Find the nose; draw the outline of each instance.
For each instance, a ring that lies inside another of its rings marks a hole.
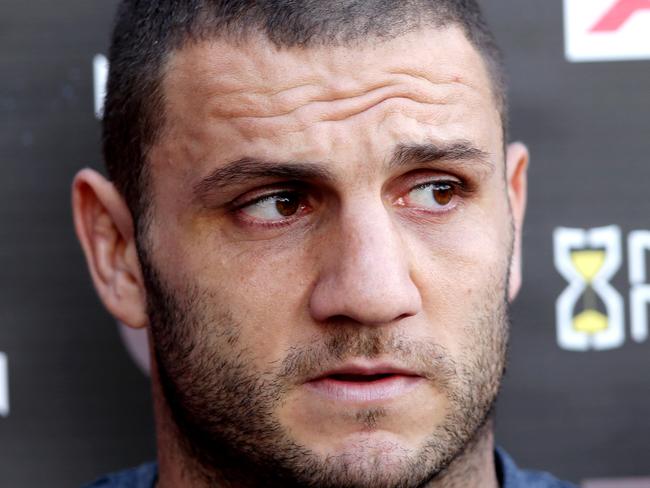
[[[325,242],[321,243],[321,270],[310,299],[310,311],[313,318],[318,321],[344,318],[360,324],[375,325],[387,324],[416,314],[421,310],[422,304],[420,292],[411,277],[411,259],[399,227],[393,220],[387,208],[379,204],[371,211],[368,204],[357,210],[343,211],[335,230]]]

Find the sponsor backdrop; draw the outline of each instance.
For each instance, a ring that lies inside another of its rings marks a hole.
[[[547,469],[586,486],[650,486],[637,478],[650,476],[650,342],[648,334],[650,207],[650,0],[493,0],[482,4],[506,54],[511,81],[512,137],[528,142],[532,155],[529,211],[524,233],[524,288],[512,311],[513,328],[510,365],[497,412],[497,440],[524,466]],[[104,472],[139,463],[155,455],[144,338],[120,329],[101,307],[94,294],[72,228],[69,207],[69,187],[72,176],[82,166],[100,167],[99,126],[109,30],[117,0],[56,2],[3,0],[0,21],[0,280],[0,487],[74,487]]]

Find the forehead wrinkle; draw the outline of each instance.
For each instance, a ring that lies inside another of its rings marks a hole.
[[[387,71],[388,74],[399,76],[406,76],[421,80],[434,86],[456,86],[460,89],[468,88],[472,91],[485,95],[492,94],[492,90],[488,87],[481,86],[479,83],[472,82],[471,77],[465,75],[461,72],[452,72],[448,74],[438,74],[438,77],[434,77],[431,72],[422,69],[418,67],[410,67],[406,66],[398,70]]]
[[[281,115],[244,115],[232,116],[228,119],[240,132],[245,138],[272,137],[294,133],[300,133],[321,123],[332,123],[350,120],[358,116],[362,116],[380,109],[387,113],[401,113],[405,115],[417,113],[429,113],[429,117],[439,119],[444,114],[435,108],[451,107],[474,100],[473,105],[482,98],[468,86],[457,82],[451,82],[437,85],[430,91],[415,90],[402,84],[396,86],[382,84],[375,90],[358,97],[338,99],[331,101],[313,101],[306,105],[302,105]],[[223,117],[213,113],[212,117]],[[452,90],[446,89],[451,86]]]
[[[291,71],[293,79],[288,78],[286,69],[281,70],[282,58],[286,56],[286,52],[270,49],[267,41],[233,44],[223,39],[216,38],[187,44],[173,52],[165,67],[163,82],[171,88],[175,85],[189,84],[192,94],[201,94],[206,99],[234,96],[243,94],[266,95],[271,97],[298,89],[318,86],[318,80],[314,73],[307,72],[299,66]],[[233,51],[238,51],[240,55],[232,56]],[[263,51],[266,56],[260,56]]]
[[[229,122],[236,128],[240,135],[248,140],[254,140],[258,138],[274,138],[301,134],[308,130],[317,128],[321,124],[329,124],[348,121],[357,117],[369,115],[373,112],[380,110],[378,123],[382,123],[389,117],[396,115],[402,115],[416,120],[421,124],[429,125],[437,129],[442,128],[430,119],[441,120],[447,120],[451,113],[433,112],[429,110],[434,107],[453,107],[462,96],[458,95],[455,100],[443,99],[433,102],[423,102],[407,96],[399,96],[382,98],[370,105],[365,105],[352,110],[351,108],[344,112],[335,113],[320,111],[310,113],[298,110],[287,115],[263,117],[255,117],[251,116],[231,118]]]
[[[361,56],[347,47],[274,49],[265,41],[244,43],[234,46],[223,41],[202,42],[178,51],[172,59],[172,77],[185,75],[185,81],[192,85],[190,90],[193,95],[199,94],[205,100],[215,100],[210,110],[214,115],[237,117],[241,116],[264,117],[288,115],[313,102],[332,102],[350,100],[383,88],[404,84],[419,92],[417,96],[425,98],[429,87],[459,84],[479,92],[478,82],[470,83],[471,76],[462,76],[456,67],[458,55],[452,60],[445,56],[418,56],[413,60],[405,60],[400,47],[404,40],[396,39],[397,45],[386,42],[379,46],[358,46],[372,52],[388,49],[382,55],[389,64],[379,68],[369,61],[377,56]],[[460,59],[473,74],[480,70],[478,78],[485,82],[487,77],[482,63],[476,63],[480,58],[465,41],[466,46],[461,50]],[[448,38],[453,29],[446,29],[442,35]],[[233,50],[239,51],[239,55],[234,55]]]
[[[186,73],[170,73],[170,78],[177,77],[178,86],[164,90],[173,100],[175,118],[180,116],[183,121],[179,128],[183,131],[204,125],[206,137],[211,130],[207,125],[227,124],[247,141],[276,138],[319,128],[318,123],[335,123],[362,114],[381,105],[383,110],[374,114],[390,113],[401,114],[425,124],[443,127],[472,115],[477,107],[492,99],[484,96],[490,87],[483,64],[471,62],[481,57],[472,49],[462,48],[460,55],[450,59],[442,49],[409,57],[403,55],[395,56],[396,50],[391,41],[383,44],[389,50],[383,54],[383,47],[359,46],[389,59],[372,72],[361,68],[374,68],[371,64],[366,66],[364,59],[378,56],[361,56],[343,45],[342,52],[349,60],[340,60],[330,48],[325,49],[330,56],[325,56],[315,48],[275,51],[262,44],[263,60],[250,59],[258,45],[244,43],[242,54],[227,44],[212,43],[219,51],[214,58],[204,45],[198,46],[194,60],[177,60],[177,67]],[[280,114],[257,118],[255,112],[276,109],[274,98],[290,105]],[[270,78],[259,73],[259,68],[270,64],[274,66]],[[230,117],[243,106],[253,112],[249,115]],[[300,67],[300,60],[311,59],[318,62],[312,66]],[[248,94],[252,91],[270,95],[245,98],[242,93]],[[351,61],[359,60],[359,69],[350,70]],[[455,63],[458,57],[471,63]],[[296,100],[309,106],[296,106]],[[242,70],[247,76],[237,79]],[[435,106],[450,108],[436,111]],[[284,77],[276,79],[278,73],[284,73]]]
[[[211,116],[216,118],[251,119],[275,119],[295,115],[301,120],[314,122],[343,120],[366,111],[389,99],[405,99],[428,105],[444,105],[462,98],[468,86],[457,82],[446,82],[434,83],[423,78],[414,78],[403,74],[400,78],[392,74],[391,79],[378,81],[368,85],[345,88],[328,86],[316,87],[311,84],[282,91],[273,96],[262,96],[243,92],[231,97],[215,95],[212,102],[207,103],[213,107],[209,111]],[[295,94],[296,90],[303,90],[302,94]],[[404,78],[411,78],[408,83]]]

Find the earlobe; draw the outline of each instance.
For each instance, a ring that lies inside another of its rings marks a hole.
[[[96,171],[85,169],[76,174],[72,188],[72,204],[75,229],[84,252],[92,279],[101,300],[112,315],[120,321],[134,328],[140,328],[146,326],[148,322],[146,312],[146,296],[136,246],[133,220],[127,205],[113,184]]]
[[[522,234],[527,198],[527,172],[529,160],[529,153],[527,148],[524,144],[518,142],[509,144],[506,159],[506,168],[508,197],[512,216],[514,237],[511,263],[508,295],[509,301],[513,301],[517,295],[521,285],[522,267]]]

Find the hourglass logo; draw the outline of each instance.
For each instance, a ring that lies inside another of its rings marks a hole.
[[[621,232],[617,225],[586,230],[582,229],[560,228],[556,229],[554,234],[555,266],[569,284],[556,301],[556,322],[558,343],[563,349],[584,351],[589,349],[602,350],[620,347],[625,340],[624,300],[609,282],[620,268],[622,263]]]

